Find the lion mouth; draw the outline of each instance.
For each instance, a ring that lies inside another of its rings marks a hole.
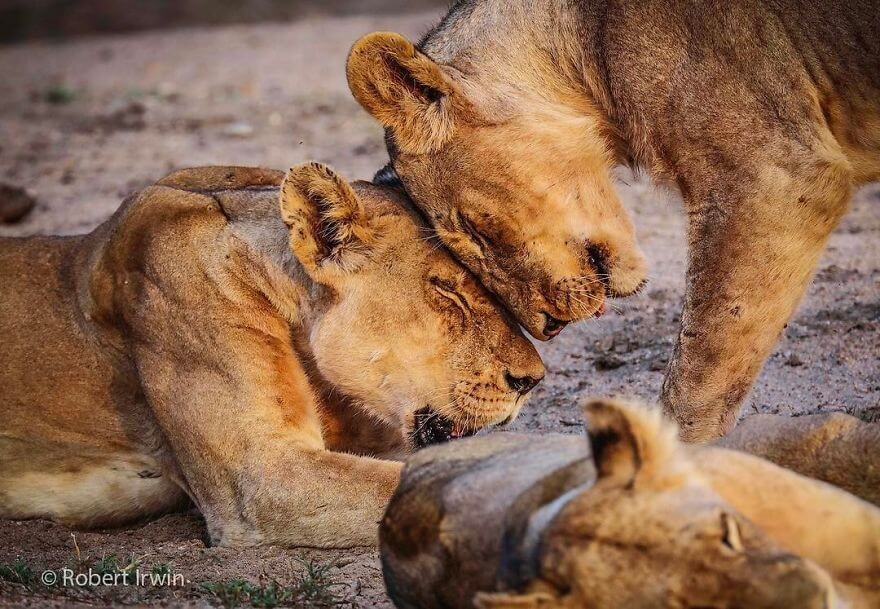
[[[413,430],[410,435],[412,443],[417,450],[432,445],[445,443],[453,440],[474,435],[477,430],[469,428],[448,418],[429,407],[425,407],[416,412],[414,416]]]

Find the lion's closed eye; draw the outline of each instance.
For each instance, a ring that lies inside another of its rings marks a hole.
[[[456,289],[452,282],[436,276],[430,278],[429,281],[435,291],[456,306],[460,311],[463,316],[465,321],[474,314],[468,302]]]
[[[726,513],[721,513],[722,543],[728,548],[736,552],[742,552],[744,548],[739,526],[734,517]]]
[[[478,228],[476,223],[470,218],[460,211],[456,211],[453,215],[453,221],[458,226],[462,233],[466,234],[472,243],[478,246],[483,254],[487,251],[491,251],[494,246],[493,242],[483,231]]]

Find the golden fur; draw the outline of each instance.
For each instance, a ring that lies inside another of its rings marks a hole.
[[[613,189],[611,169],[620,163],[646,168],[657,181],[680,189],[690,221],[688,281],[680,332],[664,383],[662,401],[688,441],[706,441],[732,429],[738,408],[802,295],[828,237],[845,212],[853,188],[880,177],[880,10],[869,0],[848,0],[820,6],[799,0],[696,3],[684,0],[537,0],[460,0],[418,47],[394,33],[374,33],[355,43],[348,62],[348,79],[355,98],[385,125],[393,169],[453,253],[502,299],[532,335],[548,339],[546,316],[570,322],[600,312],[606,295],[627,295],[638,288],[647,274],[632,225]]]
[[[587,404],[590,451],[576,437],[488,437],[426,451],[410,459],[380,530],[386,579],[391,595],[401,606],[509,608],[589,608],[723,607],[731,609],[872,609],[880,602],[880,509],[829,484],[801,476],[744,452],[708,446],[679,444],[676,427],[663,420],[658,410],[619,401],[601,400]],[[813,450],[823,442],[806,442],[801,452],[804,462],[823,463],[823,456]],[[849,457],[861,472],[873,466],[870,456],[854,453]],[[462,492],[469,487],[485,490],[479,497]],[[830,437],[841,422],[826,420]],[[870,433],[880,434],[875,424]]]
[[[191,500],[203,513],[212,542],[224,545],[271,543],[329,547],[374,543],[378,519],[398,479],[400,464],[389,459],[408,451],[414,411],[427,407],[472,430],[513,418],[522,404],[523,392],[510,387],[508,378],[543,377],[543,367],[533,346],[497,309],[489,294],[442,250],[425,241],[420,224],[401,193],[364,183],[347,184],[326,167],[311,163],[284,174],[272,170],[215,167],[178,171],[128,199],[111,219],[86,236],[0,240],[0,361],[0,518],[50,518],[74,526],[116,525],[171,510]]]
[[[731,433],[715,442],[714,446],[739,450],[764,459],[805,476],[825,481],[880,507],[880,423],[869,424],[842,412],[793,417],[758,414],[749,416]]]

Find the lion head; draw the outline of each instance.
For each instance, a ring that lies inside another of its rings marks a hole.
[[[290,249],[314,285],[306,317],[308,345],[317,370],[335,390],[345,394],[368,413],[388,423],[407,426],[416,445],[443,440],[514,419],[525,400],[526,394],[544,377],[544,367],[535,348],[499,308],[492,296],[431,237],[400,191],[363,182],[349,184],[326,167],[315,163],[293,168],[284,179],[280,195],[282,219],[288,228]]]
[[[476,605],[483,608],[534,607],[663,607],[690,608],[701,607],[766,609],[839,607],[830,575],[813,563],[786,550],[767,533],[721,498],[699,472],[686,448],[677,441],[676,427],[662,420],[658,411],[622,402],[603,400],[587,404],[590,445],[596,469],[596,482],[573,489],[531,516],[518,550],[519,556],[539,564],[528,569],[538,576],[525,595],[495,594],[481,595]]]
[[[375,33],[355,43],[346,66],[350,87],[359,103],[386,127],[391,166],[412,199],[427,217],[444,243],[493,293],[497,294],[531,334],[544,340],[556,335],[567,323],[602,313],[606,296],[628,296],[643,284],[646,272],[645,258],[636,243],[633,225],[616,194],[610,176],[611,158],[597,111],[587,106],[577,112],[550,104],[540,97],[514,111],[503,101],[509,86],[453,67],[438,64],[398,34]]]

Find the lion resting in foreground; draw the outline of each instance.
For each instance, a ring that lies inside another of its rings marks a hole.
[[[589,446],[579,436],[498,434],[422,451],[409,460],[379,531],[387,589],[398,607],[512,609],[546,608],[639,609],[716,607],[730,609],[876,609],[880,604],[880,508],[826,483],[804,477],[754,456],[715,446],[696,447],[678,443],[675,428],[653,411],[623,402],[598,401],[588,404]],[[797,418],[763,417],[743,444],[771,446],[789,435],[788,456],[808,469],[841,479],[856,494],[875,493],[880,484],[877,456],[880,449],[880,426],[837,414]],[[855,467],[853,473],[836,469],[844,452]],[[824,451],[836,453],[829,463]]]
[[[128,199],[108,221],[84,237],[0,239],[0,518],[50,518],[72,526],[114,526],[169,511],[191,499],[204,516],[211,542],[226,545],[270,543],[332,547],[375,543],[377,522],[398,480],[400,463],[380,458],[402,454],[410,445],[462,434],[512,418],[545,369],[532,345],[496,308],[493,300],[455,261],[420,238],[421,226],[401,193],[364,183],[347,184],[324,167],[313,163],[284,174],[271,170],[216,167],[179,171]]]
[[[355,98],[386,127],[391,166],[385,178],[397,176],[449,249],[503,300],[523,326],[540,339],[555,336],[565,324],[603,312],[606,297],[633,294],[646,278],[646,266],[631,220],[615,191],[612,168],[620,164],[644,168],[659,183],[677,188],[685,201],[689,246],[687,284],[678,337],[663,383],[662,403],[688,441],[708,441],[729,431],[756,376],[803,295],[828,238],[846,212],[853,189],[880,177],[880,14],[876,0],[726,0],[459,0],[418,46],[391,32],[370,34],[355,43],[348,61],[348,79]]]

